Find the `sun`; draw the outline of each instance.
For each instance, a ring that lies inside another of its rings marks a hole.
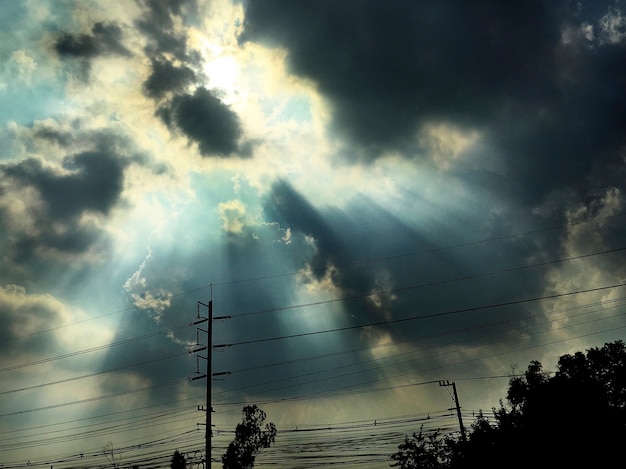
[[[228,104],[232,103],[238,99],[242,79],[241,65],[238,60],[238,49],[236,37],[233,30],[217,32],[207,24],[203,29],[192,28],[189,32],[189,45],[200,54],[205,87],[218,93],[221,100]]]
[[[239,75],[239,68],[235,58],[228,56],[219,56],[205,65],[205,70],[209,80],[209,85],[211,88],[215,88],[223,90],[226,92],[231,92],[235,91]]]
[[[202,51],[204,58],[203,70],[207,80],[206,86],[210,89],[219,91],[221,97],[224,102],[229,103],[236,100],[239,94],[240,67],[235,57],[229,53],[228,49],[220,45],[210,43],[207,39],[203,43]]]

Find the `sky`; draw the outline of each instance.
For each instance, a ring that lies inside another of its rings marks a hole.
[[[623,339],[626,333],[626,1],[616,0],[502,2],[485,0],[295,2],[218,0],[56,1],[0,1],[0,462],[3,467],[167,467],[176,448],[195,466],[204,456],[208,323],[192,324],[212,311],[211,395],[213,434],[212,467],[216,467],[245,405],[257,404],[278,428],[276,444],[257,458],[257,467],[385,467],[404,435],[420,430],[459,433],[454,388],[466,427],[481,409],[487,414],[506,397],[508,379],[535,359],[554,372],[560,356]]]

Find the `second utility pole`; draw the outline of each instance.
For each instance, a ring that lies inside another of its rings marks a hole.
[[[453,395],[454,395],[453,399],[455,403],[455,408],[449,410],[456,410],[460,428],[461,438],[464,442],[466,438],[465,430],[462,419],[461,410],[457,393],[456,386],[454,382],[451,383],[447,380],[440,380],[439,383],[440,386],[452,386],[453,390]]]

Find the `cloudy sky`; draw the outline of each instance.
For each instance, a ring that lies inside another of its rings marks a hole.
[[[280,430],[275,449],[260,457],[280,468],[335,464],[341,467],[385,467],[404,434],[424,428],[458,431],[451,386],[439,386],[439,379],[455,384],[467,426],[478,409],[491,410],[506,394],[508,377],[537,359],[551,372],[560,356],[621,339],[626,335],[626,183],[626,2],[617,0],[499,2],[495,1],[245,1],[227,0],[31,1],[0,2],[0,462],[5,467],[123,464],[162,464],[177,447],[199,460],[204,449],[205,380],[206,352],[188,353],[207,344],[206,334],[190,325],[213,297],[213,322],[213,373],[213,388],[214,460],[218,460],[246,403],[257,403]]]

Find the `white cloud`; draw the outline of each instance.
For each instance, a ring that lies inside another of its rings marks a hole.
[[[165,310],[171,306],[171,301],[173,294],[160,289],[156,293],[151,291],[148,287],[148,279],[142,274],[152,254],[150,247],[147,247],[148,252],[145,258],[137,270],[125,281],[124,288],[131,296],[134,306],[141,310],[145,310],[156,323],[160,323],[163,317]]]
[[[388,320],[392,319],[392,313],[391,304],[397,300],[397,296],[393,293],[387,293],[393,288],[393,284],[391,274],[386,270],[376,272],[375,285],[368,298],[380,312],[384,319]]]
[[[26,290],[23,286],[15,285],[8,285],[0,288],[0,309],[4,317],[4,327],[10,331],[11,335],[18,336],[27,336],[49,328],[51,324],[65,323],[68,319],[68,313],[61,302],[49,295],[27,295]]]
[[[0,90],[21,87],[30,87],[32,84],[32,80],[33,74],[37,67],[36,61],[23,50],[15,50],[11,55],[10,59],[5,62],[3,72],[0,76]]]
[[[570,209],[567,213],[569,224],[563,243],[564,257],[568,258],[587,255],[605,250],[611,243],[608,238],[611,227],[610,217],[621,212],[624,202],[623,194],[614,188],[606,190],[602,198],[589,205],[581,204]],[[557,264],[546,273],[546,294],[558,294],[612,285],[621,282],[615,268],[606,268],[607,256],[600,255],[587,258],[583,258]],[[569,327],[595,317],[592,313],[606,311],[606,319],[612,314],[613,302],[623,294],[620,289],[603,289],[591,293],[561,297],[546,303],[544,309],[552,320],[552,327],[556,337],[568,337],[574,332]],[[596,328],[606,327],[607,322],[594,321]],[[620,268],[621,278],[626,278],[626,269]]]
[[[223,228],[226,233],[230,235],[241,235],[248,223],[247,218],[246,207],[241,200],[235,199],[218,204],[218,210],[222,223]]]
[[[425,125],[419,132],[418,143],[421,147],[425,149],[437,167],[442,170],[447,170],[454,166],[457,161],[462,157],[467,150],[477,143],[479,136],[478,132],[473,131],[467,132],[462,131],[449,125],[443,124],[430,123]]]
[[[600,19],[600,38],[602,42],[612,44],[619,44],[626,36],[626,17],[623,16],[621,10],[610,8],[608,12]]]
[[[4,328],[10,332],[12,337],[19,338],[11,347],[12,362],[27,360],[33,353],[28,347],[22,348],[20,340],[35,336],[48,337],[50,333],[55,340],[46,342],[51,349],[47,353],[52,354],[61,350],[75,351],[98,344],[106,344],[110,342],[114,334],[112,330],[96,321],[89,321],[90,313],[70,307],[62,301],[50,294],[28,293],[25,287],[18,285],[7,285],[0,288],[0,312]],[[16,360],[15,354],[22,355],[21,359]],[[40,350],[37,357],[41,358]]]

